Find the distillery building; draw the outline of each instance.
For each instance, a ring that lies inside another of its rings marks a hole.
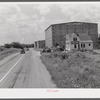
[[[54,47],[58,45],[62,47],[65,47],[66,36],[67,34],[71,34],[74,33],[78,35],[79,34],[87,34],[89,37],[90,35],[90,37],[93,42],[93,48],[97,48],[98,46],[98,24],[96,23],[79,22],[69,22],[67,23],[53,24],[48,27],[45,31],[45,43],[46,47],[50,48]]]
[[[45,40],[38,40],[40,41],[35,41],[34,43],[34,47],[37,48],[44,48],[45,46]]]

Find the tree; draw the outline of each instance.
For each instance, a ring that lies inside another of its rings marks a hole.
[[[4,47],[7,48],[11,48],[13,46],[10,44],[5,44]]]
[[[34,47],[34,44],[31,44],[31,47]]]
[[[14,48],[23,48],[23,44],[22,46],[19,42],[12,42],[13,49]]]
[[[5,48],[12,48],[10,47],[17,48],[21,48],[21,49],[25,48],[29,48],[34,47],[34,44],[21,44],[18,42],[13,42],[9,44],[7,44],[9,43],[5,44]]]

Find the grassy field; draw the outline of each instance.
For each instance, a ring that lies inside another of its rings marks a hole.
[[[12,54],[20,51],[19,49],[11,48],[2,48],[4,49],[0,50],[0,61],[6,57]]]
[[[53,82],[57,85],[58,88],[100,88],[100,61],[96,61],[95,59],[96,59],[98,55],[100,58],[100,54],[92,52],[91,53],[89,52],[70,52],[66,54],[67,53],[54,52],[52,53],[47,53],[46,55],[46,53],[41,56],[41,59],[44,64],[45,65],[47,69],[50,73],[52,77]]]

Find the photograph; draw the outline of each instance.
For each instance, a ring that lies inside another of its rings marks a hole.
[[[47,92],[59,92],[59,89],[87,89],[91,88],[95,89],[100,88],[100,2],[48,2],[18,3],[9,3],[0,3],[0,88],[2,89],[6,88],[7,89],[17,88],[22,89],[46,89]]]

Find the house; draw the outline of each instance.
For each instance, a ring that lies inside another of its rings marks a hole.
[[[67,34],[66,36],[65,49],[69,51],[72,50],[93,50],[93,41],[92,41],[90,36],[89,35],[84,33],[83,34],[79,34],[73,33],[71,34]]]

